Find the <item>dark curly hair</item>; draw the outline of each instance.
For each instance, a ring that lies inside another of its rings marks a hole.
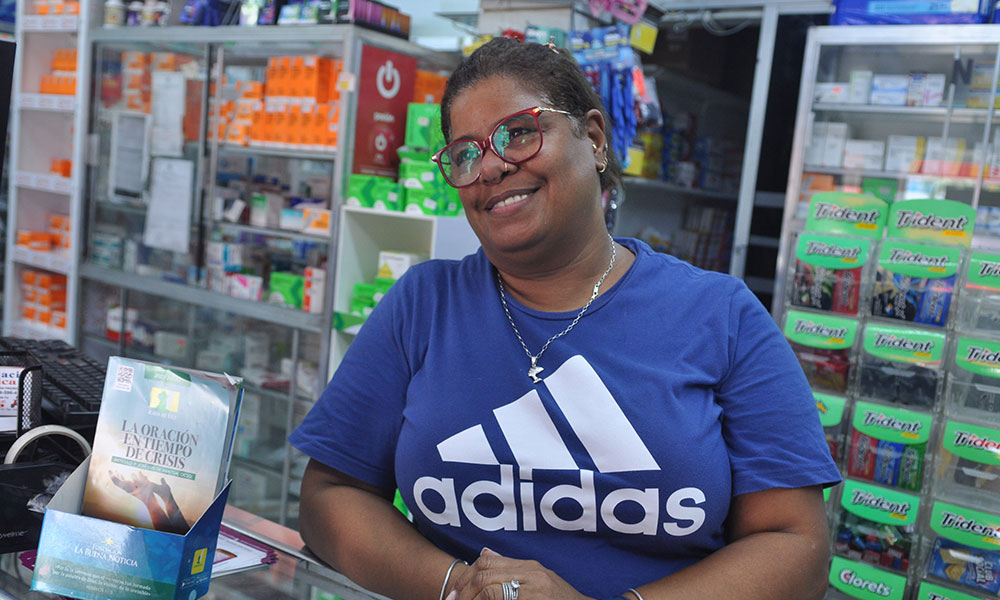
[[[450,141],[450,110],[453,100],[465,89],[487,78],[501,76],[517,81],[540,96],[553,107],[570,112],[576,135],[584,135],[583,119],[590,109],[598,109],[604,117],[606,138],[611,139],[611,122],[600,97],[594,90],[569,51],[562,48],[553,49],[548,46],[535,43],[523,43],[510,38],[498,37],[486,43],[461,63],[449,79],[442,101],[441,124],[445,140]],[[622,173],[620,165],[609,145],[606,152],[608,162],[604,173],[600,174],[601,190],[607,190],[620,186]]]

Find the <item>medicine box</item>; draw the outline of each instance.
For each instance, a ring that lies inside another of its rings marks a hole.
[[[929,410],[936,410],[945,375],[944,360],[947,337],[943,331],[887,324],[872,321],[865,325],[862,337],[862,348],[859,359],[856,396]]]
[[[1000,597],[1000,550],[998,550],[996,532],[1000,530],[1000,518],[996,502],[985,502],[970,498],[939,497],[935,495],[924,513],[921,535],[920,591],[915,597],[921,600],[935,600],[941,598],[952,600],[975,600]]]
[[[785,318],[784,332],[813,390],[842,394],[847,393],[853,362],[852,351],[858,329],[858,320],[816,312],[789,310]]]
[[[926,148],[926,141],[925,137],[897,135],[889,135],[887,145],[884,168],[886,172],[895,173],[913,173],[920,172]]]
[[[413,265],[423,261],[425,257],[419,254],[384,250],[378,253],[376,276],[380,278],[397,280]]]
[[[816,82],[814,89],[814,102],[819,103],[847,103],[849,99],[849,94],[850,84],[843,82]]]
[[[854,479],[871,482],[884,486],[919,492],[923,489],[925,475],[931,456],[929,446],[933,424],[933,415],[927,412],[912,410],[884,404],[858,400],[855,405],[852,417],[845,460],[847,476]]]
[[[906,103],[910,80],[909,75],[874,74],[872,80],[872,88],[870,100],[870,104],[875,105],[893,105],[902,106]]]
[[[432,132],[434,127],[440,128],[441,108],[439,104],[432,104],[410,103],[407,108],[407,115],[404,139],[404,145],[410,148],[428,149],[433,152],[439,149],[431,147],[433,137]]]
[[[250,224],[257,227],[272,228],[278,228],[280,224],[282,209],[284,208],[284,197],[278,194],[267,192],[258,192],[251,195],[250,212]]]
[[[851,71],[848,94],[848,103],[855,104],[868,104],[870,100],[873,81],[873,75],[872,71],[862,70]]]
[[[966,149],[966,140],[961,138],[951,138],[929,137],[927,141],[925,158],[923,164],[922,173],[927,174],[957,176],[960,172]]]
[[[269,291],[268,302],[271,303],[301,309],[303,301],[304,279],[302,275],[292,273],[275,271],[270,274],[269,283]]]
[[[90,461],[89,456],[72,474],[48,503],[44,516],[31,587],[35,591],[87,600],[102,600],[108,598],[144,598],[152,600],[192,600],[208,593],[214,555],[229,488],[228,483],[185,535],[134,527],[81,515],[82,498]]]
[[[827,122],[823,146],[823,156],[821,166],[833,168],[840,168],[842,165],[845,148],[849,133],[849,129],[847,123]]]
[[[885,147],[885,142],[874,140],[847,140],[845,143],[842,164],[843,168],[848,169],[882,170],[883,166]]]

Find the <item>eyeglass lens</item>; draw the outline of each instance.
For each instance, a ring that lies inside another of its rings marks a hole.
[[[490,136],[490,144],[496,153],[506,162],[514,164],[525,161],[535,155],[540,149],[542,140],[537,117],[530,113],[521,113],[513,116],[499,123]],[[476,142],[469,140],[459,140],[446,147],[441,154],[441,162],[444,174],[452,185],[459,187],[471,184],[479,175],[482,163],[483,151]]]

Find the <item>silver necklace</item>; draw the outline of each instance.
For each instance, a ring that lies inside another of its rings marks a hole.
[[[611,243],[612,252],[610,262],[607,268],[594,286],[592,294],[589,300],[572,321],[565,329],[549,338],[536,355],[532,355],[515,324],[505,298],[505,285],[498,269],[497,272],[497,280],[499,293],[503,308],[509,322],[515,334],[531,363],[527,373],[535,384],[542,382],[537,375],[545,369],[538,364],[542,355],[553,341],[565,335],[574,328],[599,294],[600,287],[613,268],[616,256],[616,249],[614,241],[609,234],[608,238]]]

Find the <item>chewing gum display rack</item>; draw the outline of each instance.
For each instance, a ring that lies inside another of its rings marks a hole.
[[[871,195],[832,192],[813,195],[806,229],[793,243],[795,257],[787,269],[788,287],[781,324],[813,390],[830,449],[846,480],[830,498],[832,560],[830,598],[1000,598],[1000,507],[995,500],[1000,496],[1000,254],[969,250],[975,213],[968,205],[942,200],[910,200],[889,204]]]

